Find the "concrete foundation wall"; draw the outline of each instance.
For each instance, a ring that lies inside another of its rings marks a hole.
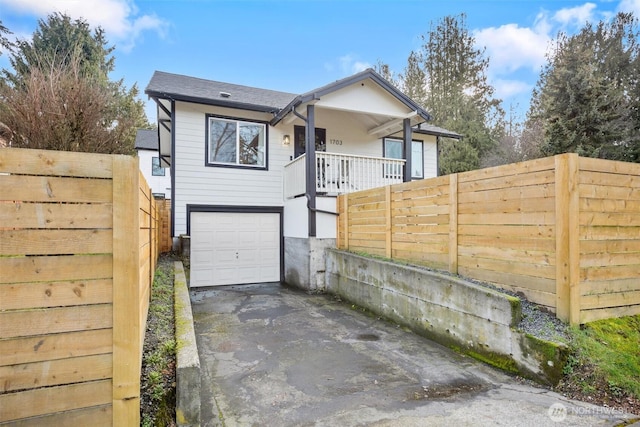
[[[388,319],[409,327],[416,332],[445,345],[454,348],[499,367],[531,377],[544,383],[557,383],[567,356],[566,348],[522,334],[515,329],[521,317],[521,308],[519,299],[470,282],[429,270],[382,261],[332,249],[326,249],[326,290]]]
[[[336,239],[303,238],[285,237],[285,257],[284,261],[285,275],[285,282],[290,285],[306,290],[313,291],[325,290],[325,249],[335,247]]]

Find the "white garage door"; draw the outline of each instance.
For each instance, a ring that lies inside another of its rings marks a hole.
[[[280,216],[276,213],[239,213],[217,212],[192,212],[190,222],[191,246],[190,263],[190,286],[212,286],[280,281]]]

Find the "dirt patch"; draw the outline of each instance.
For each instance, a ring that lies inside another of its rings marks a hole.
[[[623,393],[618,389],[612,387],[604,381],[598,378],[594,365],[582,364],[574,368],[572,373],[564,377],[555,389],[559,393],[568,398],[582,401],[601,406],[612,408],[618,411],[622,411],[638,415],[640,415],[640,400],[628,394]]]

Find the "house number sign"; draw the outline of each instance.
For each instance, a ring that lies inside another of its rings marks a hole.
[[[330,144],[333,145],[342,145],[343,143],[343,141],[339,139],[330,139]]]

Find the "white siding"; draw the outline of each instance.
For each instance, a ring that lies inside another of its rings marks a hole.
[[[153,193],[163,193],[166,198],[171,198],[171,176],[169,168],[164,168],[165,176],[152,176],[152,158],[160,156],[159,155],[158,151],[146,150],[138,149],[139,167]]]
[[[267,121],[273,117],[268,114],[256,113],[177,102],[174,123],[176,139],[175,172],[175,236],[186,233],[186,204],[257,206],[283,206],[283,166],[289,159],[289,148],[282,145],[282,133],[277,129],[268,126],[268,170],[257,170],[249,168],[234,168],[205,166],[206,114],[215,114],[242,119],[250,119]]]

